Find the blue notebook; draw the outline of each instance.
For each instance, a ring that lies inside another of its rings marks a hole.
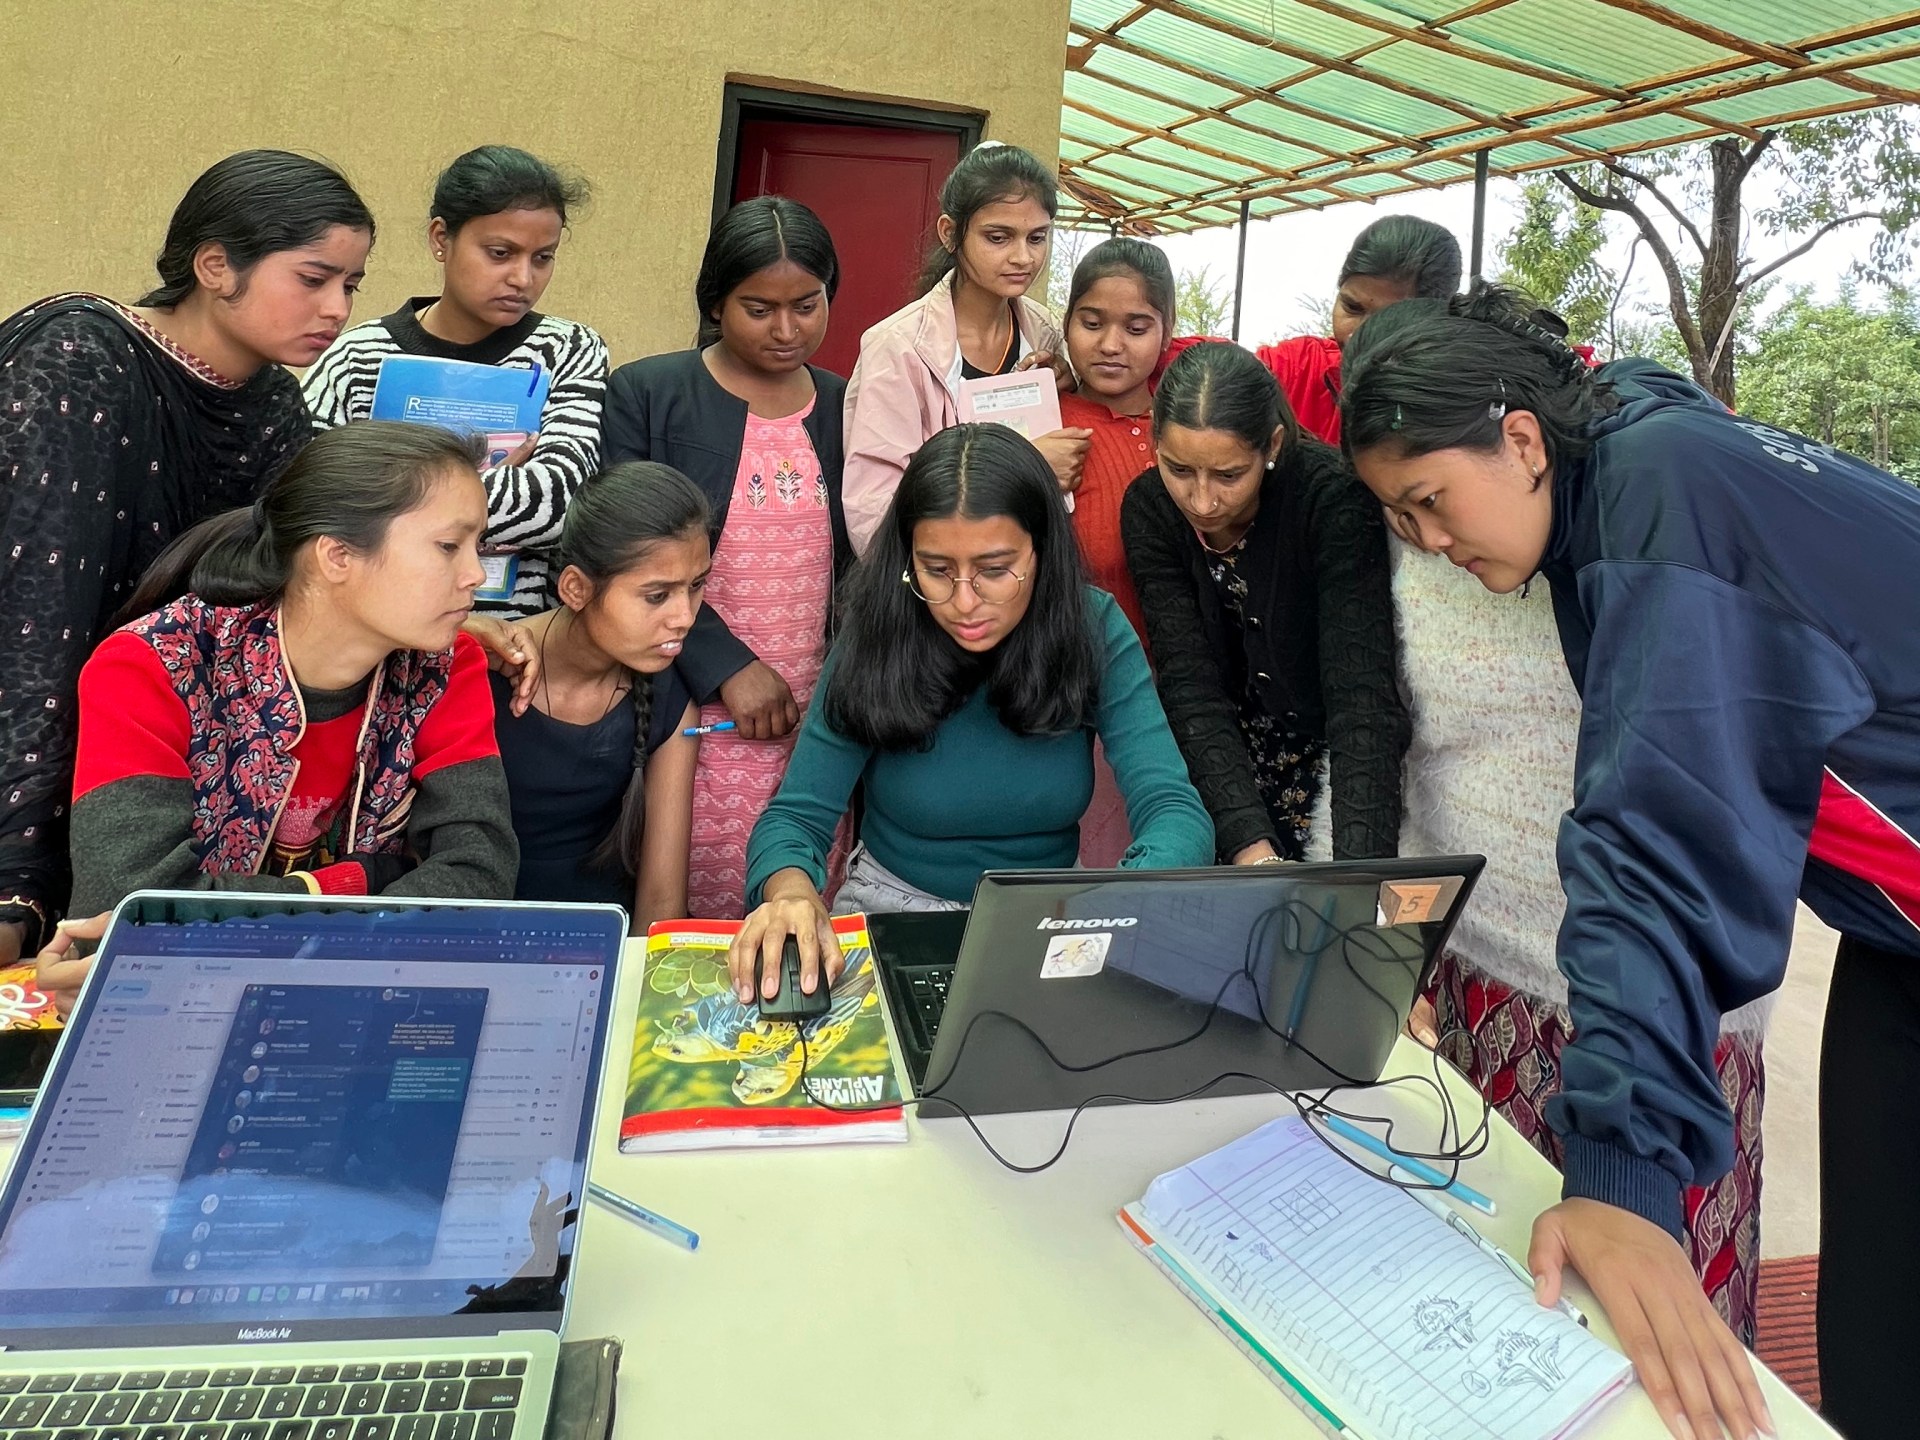
[[[377,376],[370,418],[428,424],[485,437],[488,447],[487,468],[499,464],[526,439],[538,431],[551,380],[550,373],[536,363],[531,369],[398,354],[382,360]]]

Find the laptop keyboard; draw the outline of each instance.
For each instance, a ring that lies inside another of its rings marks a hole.
[[[923,1041],[923,1048],[930,1054],[946,1004],[953,966],[901,967],[901,978],[904,982],[915,1023]]]
[[[528,1361],[526,1356],[443,1359],[355,1363],[10,1374],[0,1370],[0,1440],[512,1440]]]

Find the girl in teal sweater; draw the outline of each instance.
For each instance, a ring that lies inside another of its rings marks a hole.
[[[765,993],[772,994],[785,938],[796,937],[809,994],[824,955],[830,980],[841,963],[824,899],[826,857],[856,785],[864,785],[863,831],[836,908],[843,911],[961,908],[985,869],[1071,868],[1079,849],[1079,822],[1093,791],[1093,740],[1101,740],[1124,799],[1134,842],[1120,863],[1129,868],[1200,866],[1213,861],[1214,833],[1166,722],[1136,633],[1110,595],[1087,585],[1061,496],[1046,460],[1032,444],[1005,426],[962,424],[935,434],[910,460],[885,520],[850,583],[843,630],[826,664],[782,785],[753,831],[747,854],[747,919],[729,957],[737,992],[750,1002],[755,953],[765,952]]]

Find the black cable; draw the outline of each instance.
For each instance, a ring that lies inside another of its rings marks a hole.
[[[1000,1010],[982,1010],[970,1017],[948,1074],[956,1072],[977,1024],[988,1016],[997,1016],[1025,1032],[1055,1066],[1066,1073],[1084,1074],[1127,1059],[1165,1052],[1196,1041],[1210,1028],[1229,987],[1242,977],[1250,981],[1261,1024],[1338,1081],[1317,1093],[1288,1090],[1264,1076],[1229,1070],[1180,1095],[1150,1098],[1106,1091],[1087,1098],[1072,1109],[1058,1148],[1038,1164],[1020,1165],[999,1153],[968,1109],[936,1091],[890,1104],[843,1105],[823,1099],[810,1085],[810,1058],[805,1022],[796,1025],[796,1040],[801,1049],[800,1087],[810,1101],[838,1114],[868,1114],[939,1102],[959,1115],[994,1160],[1014,1173],[1033,1174],[1046,1170],[1063,1158],[1078,1120],[1087,1107],[1105,1101],[1150,1105],[1177,1103],[1192,1099],[1228,1079],[1246,1080],[1288,1098],[1311,1131],[1339,1157],[1364,1173],[1404,1190],[1446,1190],[1458,1179],[1460,1165],[1484,1154],[1491,1140],[1490,1107],[1481,1096],[1481,1115],[1470,1137],[1463,1133],[1454,1099],[1440,1072],[1438,1052],[1431,1052],[1433,1076],[1409,1075],[1386,1081],[1357,1079],[1321,1058],[1295,1036],[1274,1027],[1253,974],[1254,951],[1277,916],[1297,920],[1296,899],[1262,913],[1251,929],[1242,965],[1222,982],[1200,1026],[1190,1034],[1162,1044],[1135,1048],[1086,1065],[1067,1064],[1024,1020]],[[1437,1098],[1441,1112],[1441,1146],[1433,1151],[1405,1150],[1393,1144],[1395,1118],[1343,1110],[1327,1102],[1334,1093],[1408,1082],[1426,1085]],[[1312,1118],[1329,1114],[1353,1122],[1385,1124],[1384,1144],[1406,1159],[1434,1162],[1447,1168],[1445,1182],[1403,1181],[1375,1170],[1330,1138]],[[1306,951],[1309,965],[1337,943],[1347,971],[1391,1012],[1398,1028],[1398,1007],[1367,980],[1353,960],[1354,936],[1376,928],[1366,923],[1337,929],[1325,915],[1312,911],[1329,938],[1311,949],[1299,943],[1289,948]],[[1382,963],[1405,964],[1405,956],[1375,955]]]

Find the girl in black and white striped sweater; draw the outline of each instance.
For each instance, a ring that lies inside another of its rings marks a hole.
[[[490,510],[482,557],[490,575],[475,605],[479,612],[518,617],[547,609],[548,549],[558,541],[567,503],[599,468],[601,414],[609,358],[599,334],[583,324],[539,313],[535,308],[549,281],[570,206],[583,204],[588,188],[526,152],[505,146],[485,146],[460,156],[442,173],[436,185],[427,240],[445,273],[440,296],[411,298],[392,314],[345,331],[306,374],[303,390],[317,427],[326,428],[368,418],[380,364],[390,355],[408,354],[530,369],[536,364],[552,377],[537,436],[483,474]]]

